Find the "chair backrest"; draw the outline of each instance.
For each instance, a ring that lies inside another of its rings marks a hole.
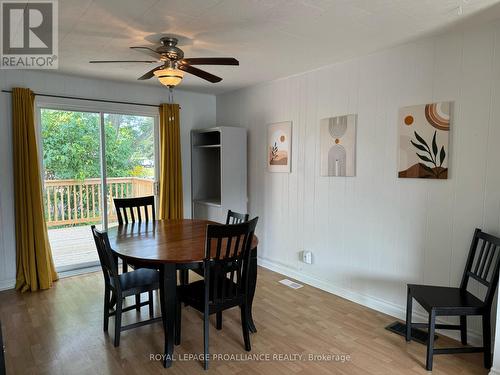
[[[109,241],[109,239],[106,232],[100,231],[96,229],[95,225],[92,225],[91,228],[93,236],[96,246],[102,270],[106,284],[111,285],[115,287],[119,287],[119,281],[117,266],[117,260],[113,255]]]
[[[472,278],[487,288],[484,300],[484,304],[491,306],[498,282],[500,262],[500,238],[498,238],[483,232],[476,227],[472,241],[462,280],[460,287],[462,290],[466,290],[470,279]]]
[[[228,210],[226,222],[226,224],[239,224],[245,222],[249,220],[249,215],[247,214],[243,214]]]
[[[114,203],[119,225],[128,224],[129,222],[134,223],[136,222],[136,216],[138,222],[142,222],[144,217],[144,222],[149,222],[150,217],[149,207],[151,207],[151,211],[152,221],[156,221],[155,210],[154,196],[144,196],[146,197],[126,198],[115,198]],[[127,213],[127,209],[130,214],[130,221],[129,216]]]
[[[248,272],[250,252],[258,217],[240,224],[228,225],[207,225],[205,259],[204,263],[205,291],[205,297],[211,296],[209,303],[216,304],[222,304],[246,294],[248,290]]]

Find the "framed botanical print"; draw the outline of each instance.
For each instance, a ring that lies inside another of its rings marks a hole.
[[[283,172],[290,173],[291,167],[292,122],[282,122],[268,125],[267,157],[268,172]]]

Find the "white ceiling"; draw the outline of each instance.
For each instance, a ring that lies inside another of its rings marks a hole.
[[[147,64],[92,65],[87,61],[97,59],[150,59],[147,55],[129,49],[128,46],[147,45],[158,41],[159,35],[172,34],[180,36],[180,46],[185,52],[186,57],[203,57],[222,56],[235,57],[241,62],[239,67],[199,67],[224,78],[221,83],[211,84],[187,74],[180,87],[201,92],[218,93],[302,72],[392,46],[399,43],[453,26],[478,13],[497,14],[500,0],[139,0],[59,0],[59,67],[62,72],[79,75],[132,81],[153,67]],[[463,3],[463,15],[459,14],[458,6]],[[154,78],[147,83],[160,85]]]

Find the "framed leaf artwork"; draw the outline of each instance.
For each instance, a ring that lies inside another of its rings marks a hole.
[[[284,172],[289,173],[291,170],[291,152],[292,122],[282,122],[268,125],[267,157],[268,172]]]
[[[448,179],[449,145],[449,135],[451,124],[451,114],[452,102],[439,102],[429,104],[412,106],[401,108],[399,112],[398,128],[399,130],[399,165],[398,178],[407,178]]]

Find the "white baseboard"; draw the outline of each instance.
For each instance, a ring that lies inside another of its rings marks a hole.
[[[1,281],[0,282],[0,291],[14,289],[15,287],[15,279],[9,279]]]
[[[406,306],[399,305],[374,297],[369,296],[337,286],[333,284],[310,276],[302,273],[286,265],[267,259],[259,257],[258,264],[263,267],[273,271],[295,279],[299,281],[322,290],[383,313],[404,321],[406,318]],[[473,345],[482,346],[482,332],[478,332],[474,330],[468,330],[468,342]],[[438,330],[439,333],[460,341],[460,336],[458,331],[444,331]],[[427,321],[428,316],[415,311],[412,316],[419,321]],[[437,322],[444,324],[451,324],[445,319],[438,319]]]

